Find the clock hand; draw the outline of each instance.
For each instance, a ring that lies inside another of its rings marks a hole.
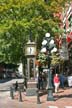
[[[32,51],[32,48],[30,48],[30,55]]]

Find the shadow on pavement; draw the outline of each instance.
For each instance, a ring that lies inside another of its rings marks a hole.
[[[39,96],[42,96],[47,94],[47,90],[40,90],[39,92]]]
[[[58,95],[54,96],[56,102],[57,99],[58,100],[62,98],[72,98],[72,94],[67,94],[69,95],[59,95],[61,96]]]
[[[13,79],[9,78],[7,79],[0,79],[0,83],[4,83],[9,81]]]

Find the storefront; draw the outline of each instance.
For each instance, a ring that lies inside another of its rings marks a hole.
[[[0,79],[11,78],[12,78],[16,77],[16,73],[15,72],[18,67],[18,65],[10,63],[7,64],[2,62],[0,64]]]

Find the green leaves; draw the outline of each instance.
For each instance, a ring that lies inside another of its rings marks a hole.
[[[38,60],[41,64],[45,64],[46,62],[46,58],[47,60],[46,54],[42,53],[39,53],[38,56]]]
[[[54,17],[54,13],[59,12],[62,7],[62,2],[64,5],[64,1],[69,1],[67,0],[52,0],[47,3],[47,5],[44,1],[38,0],[0,0],[0,41],[1,39],[0,44],[0,60],[3,59],[6,61],[11,62],[20,62],[25,52],[24,51],[24,47],[29,38],[30,32],[30,28],[32,32],[32,39],[37,42],[37,48],[40,49],[42,40],[46,32],[50,32],[51,34],[51,36],[55,36],[55,32],[56,33],[60,34],[61,32],[59,28],[59,22],[61,21]]]

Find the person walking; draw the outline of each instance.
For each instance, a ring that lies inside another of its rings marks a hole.
[[[41,85],[41,74],[37,74],[37,79],[36,77],[37,83],[37,87],[40,91]]]
[[[65,89],[64,88],[64,86],[65,78],[63,74],[60,74],[60,84],[61,88]]]
[[[59,88],[60,82],[60,80],[58,74],[55,74],[53,81],[54,81],[55,93],[57,93]]]
[[[15,86],[15,91],[19,90],[18,89],[18,81],[16,81]]]

